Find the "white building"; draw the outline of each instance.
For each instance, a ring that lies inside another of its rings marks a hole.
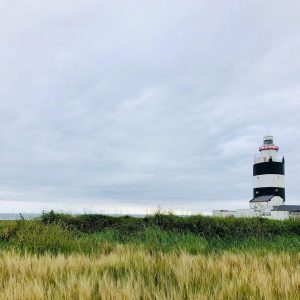
[[[280,147],[274,145],[273,140],[273,136],[268,135],[263,137],[263,146],[259,147],[260,154],[261,155],[255,158],[253,166],[253,199],[250,200],[248,209],[239,209],[235,211],[223,210],[215,210],[212,212],[213,216],[219,216],[226,217],[230,216],[237,217],[263,217],[281,220],[300,217],[300,205],[284,205],[285,201],[285,162],[284,157],[278,157],[277,153]]]
[[[300,205],[283,205],[275,207],[274,207],[271,212],[271,215],[272,219],[284,220],[285,219],[291,219],[300,218]]]

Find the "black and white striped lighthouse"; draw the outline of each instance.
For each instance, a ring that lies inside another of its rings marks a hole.
[[[285,200],[285,166],[284,157],[278,157],[277,153],[280,148],[274,144],[272,135],[266,135],[263,139],[263,146],[259,147],[260,156],[256,157],[254,162],[253,169],[253,199],[262,196],[277,196],[281,197],[284,202]]]

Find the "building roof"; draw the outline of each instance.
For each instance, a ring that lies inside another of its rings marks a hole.
[[[260,196],[256,197],[249,201],[252,202],[268,202],[275,196],[273,195],[263,195],[265,196]]]
[[[299,211],[300,213],[300,205],[279,205],[281,206],[276,206],[271,210],[274,211],[288,211],[297,212]]]

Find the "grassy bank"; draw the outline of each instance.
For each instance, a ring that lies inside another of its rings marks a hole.
[[[133,245],[137,248],[141,248],[149,250],[166,252],[175,251],[185,251],[191,254],[206,254],[223,251],[247,251],[298,252],[300,248],[300,221],[274,221],[263,219],[243,219],[215,218],[199,216],[187,217],[179,217],[172,215],[156,215],[143,218],[123,217],[113,217],[98,215],[91,215],[71,216],[52,213],[44,214],[41,219],[30,221],[0,221],[0,249],[36,253],[40,254],[47,252],[55,254],[60,253],[72,253],[95,254],[109,251],[119,244]]]
[[[41,219],[44,224],[58,224],[67,228],[72,228],[87,233],[100,232],[106,229],[115,229],[121,232],[125,235],[141,231],[145,228],[155,227],[165,231],[180,233],[189,233],[196,234],[203,237],[226,237],[230,236],[239,237],[269,237],[283,235],[300,235],[300,220],[284,220],[286,221],[271,220],[264,218],[228,218],[212,217],[199,215],[182,217],[171,214],[160,214],[160,213],[142,218],[137,218],[126,216],[115,217],[106,215],[95,215],[89,214],[73,216],[75,215],[59,214],[52,211],[43,215]]]
[[[228,253],[205,255],[193,255],[182,252],[178,253],[174,252],[166,253],[147,251],[130,246],[118,245],[110,253],[88,256],[80,254],[60,255],[53,256],[46,254],[40,256],[27,254],[21,255],[14,252],[1,252],[0,257],[0,299],[129,299],[248,299],[296,299],[299,294],[300,282],[300,255],[287,253],[256,255],[252,253]]]

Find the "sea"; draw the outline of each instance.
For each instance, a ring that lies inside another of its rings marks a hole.
[[[0,220],[19,220],[24,219],[28,220],[40,217],[43,214],[37,213],[4,213],[0,213]]]
[[[38,218],[43,214],[40,213],[0,213],[0,220],[20,220],[22,219],[29,220],[33,219]],[[126,215],[138,218],[141,218],[146,216],[146,214],[106,214],[104,215],[115,216],[122,216]],[[76,215],[81,215],[79,214],[73,214]]]

